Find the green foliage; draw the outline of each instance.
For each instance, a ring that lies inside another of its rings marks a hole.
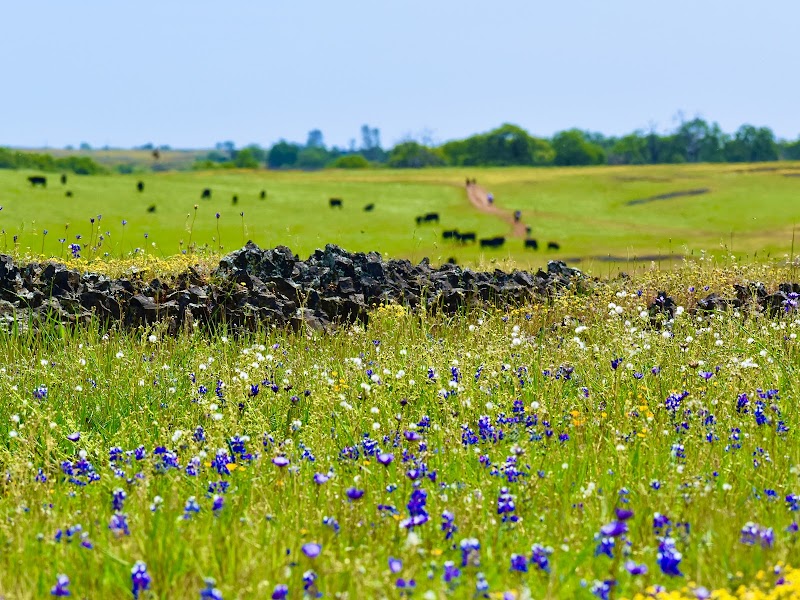
[[[791,160],[800,160],[800,139],[796,140],[798,141],[792,142],[787,141],[781,144],[781,152],[784,159]]]
[[[338,157],[331,165],[332,167],[338,169],[365,169],[371,166],[369,161],[365,157],[360,154],[348,154]]]
[[[726,160],[730,162],[754,162],[773,161],[778,159],[778,147],[771,129],[765,127],[757,128],[751,125],[743,125],[737,131],[733,139],[726,143],[724,150]]]
[[[387,165],[393,168],[416,168],[444,166],[446,163],[441,150],[427,147],[414,141],[408,141],[396,145],[389,153]]]
[[[570,130],[557,133],[554,137],[552,143],[555,153],[554,164],[561,166],[579,166],[601,164],[606,161],[606,154],[602,147],[586,140],[582,132],[576,129]]]
[[[70,156],[62,158],[55,158],[49,154],[18,151],[0,147],[0,169],[31,169],[49,172],[64,171],[82,175],[94,175],[108,172],[107,170],[90,158],[85,156]]]
[[[294,166],[297,160],[300,149],[298,145],[281,140],[270,149],[267,160],[267,164],[269,168],[273,169],[290,168]]]
[[[295,165],[298,168],[304,170],[316,170],[324,168],[330,162],[330,154],[322,147],[313,146],[304,148],[299,151]]]
[[[535,166],[552,164],[555,156],[554,150],[547,141],[532,137],[522,128],[509,124],[505,124],[500,127],[485,134],[481,134],[464,139],[445,143],[441,148],[449,164],[459,166],[475,166],[479,165],[494,166]]]

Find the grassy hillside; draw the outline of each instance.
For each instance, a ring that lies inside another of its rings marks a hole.
[[[26,179],[32,172],[0,171],[0,251],[16,250],[21,254],[63,255],[67,243],[83,244],[82,257],[128,254],[137,248],[168,257],[195,243],[213,250],[231,251],[250,238],[262,246],[285,244],[303,256],[330,241],[352,250],[378,250],[392,256],[418,260],[426,256],[439,263],[452,256],[464,264],[511,258],[523,266],[540,266],[553,257],[566,258],[599,271],[611,269],[599,261],[610,255],[624,260],[653,255],[687,255],[705,250],[716,254],[724,247],[741,255],[791,252],[793,227],[800,219],[800,168],[796,163],[773,163],[769,165],[714,165],[532,169],[443,169],[416,171],[379,170],[352,172],[328,170],[314,173],[257,171],[191,172],[83,177],[72,176],[64,187],[51,175],[47,189],[32,188]],[[521,239],[510,239],[500,250],[482,250],[474,245],[462,246],[441,240],[442,229],[476,231],[480,237],[509,234],[509,226],[496,217],[480,213],[469,204],[462,184],[466,176],[477,178],[479,184],[494,193],[496,205],[511,212],[518,209],[540,243],[558,241],[560,252],[524,251]],[[706,188],[708,193],[630,204],[633,200]],[[414,216],[431,211],[440,212],[440,225],[416,226]],[[344,199],[344,208],[335,211],[327,206],[330,196]],[[199,199],[203,187],[214,190],[211,200]],[[91,250],[102,234],[104,241],[95,254]],[[135,191],[138,179],[145,183],[144,193]],[[376,204],[372,213],[362,211],[367,203]],[[269,192],[266,200],[258,199],[261,189]]]

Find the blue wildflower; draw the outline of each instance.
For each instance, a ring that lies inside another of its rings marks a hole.
[[[68,587],[70,585],[70,581],[68,576],[63,574],[58,574],[55,586],[51,590],[51,596],[62,597],[71,596],[71,593]]]
[[[138,599],[141,592],[150,589],[151,578],[147,571],[147,565],[142,561],[137,561],[131,571],[132,591],[134,599]]]

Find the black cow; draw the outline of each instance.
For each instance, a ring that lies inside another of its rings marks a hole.
[[[442,234],[443,239],[450,239],[457,238],[458,236],[458,232],[457,228],[452,230],[444,230]]]
[[[524,242],[524,248],[529,248],[534,250],[538,250],[538,243],[536,239],[526,239]]]
[[[41,185],[42,187],[46,187],[46,177],[42,176],[29,176],[28,180],[34,188],[36,185]]]
[[[210,188],[206,188],[202,191],[201,195],[201,199],[211,199],[212,192]]]
[[[144,190],[144,185],[143,181],[138,181],[136,187],[138,192],[143,192]]]
[[[547,249],[549,250],[553,250],[557,251],[560,250],[560,245],[556,242],[551,242],[548,242]]]
[[[267,194],[266,190],[261,190],[260,195],[260,199],[266,199],[267,195]]]
[[[455,236],[458,241],[465,243],[469,241],[474,242],[476,241],[477,237],[475,232],[466,232],[462,233],[457,233]]]
[[[154,149],[152,152],[152,155],[155,160],[159,160],[160,158],[160,153],[158,149]]]
[[[505,242],[505,237],[497,236],[493,238],[484,238],[480,240],[480,247],[487,247],[498,248],[502,246]]]
[[[147,212],[150,213],[155,213],[156,211],[156,205],[152,205],[147,208]]]
[[[233,195],[232,200],[232,204],[235,205],[238,203],[238,197],[237,195]]]
[[[64,185],[67,183],[67,176],[66,174],[62,174],[60,178],[61,184]]]
[[[73,195],[72,191],[68,190],[65,192],[65,196],[68,197],[73,197]]]
[[[374,203],[370,203],[370,204],[365,205],[363,210],[366,212],[370,212],[374,210],[375,206]]]
[[[329,201],[329,206],[332,208],[336,207],[341,208],[343,207],[343,203],[342,199],[338,198],[330,198]]]

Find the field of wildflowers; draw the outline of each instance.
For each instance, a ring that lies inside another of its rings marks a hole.
[[[729,295],[734,282],[763,281],[769,289],[797,277],[792,267],[700,261],[669,271],[653,270],[608,281],[589,294],[566,293],[550,303],[506,311],[476,309],[451,318],[413,313],[391,304],[373,313],[369,328],[351,327],[331,335],[290,333],[270,328],[237,339],[198,330],[174,339],[158,329],[131,332],[53,329],[0,335],[0,595],[8,599],[59,596],[83,598],[547,598],[786,598],[800,596],[798,521],[800,514],[800,453],[797,404],[800,315],[793,298],[774,316],[743,309],[707,314],[695,311],[697,300],[711,292]],[[663,289],[679,303],[673,320],[654,319],[646,308]]]

